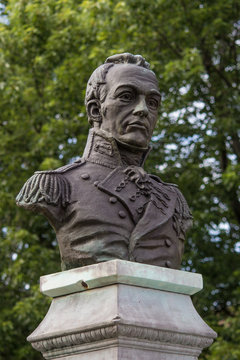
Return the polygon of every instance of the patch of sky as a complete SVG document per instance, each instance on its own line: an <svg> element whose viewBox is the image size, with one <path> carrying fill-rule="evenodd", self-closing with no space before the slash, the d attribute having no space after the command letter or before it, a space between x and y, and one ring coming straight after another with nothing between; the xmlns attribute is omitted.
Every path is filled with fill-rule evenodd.
<svg viewBox="0 0 240 360"><path fill-rule="evenodd" d="M165 145L165 149L168 151L177 150L178 146L176 144L172 143L171 144L167 144Z"/></svg>
<svg viewBox="0 0 240 360"><path fill-rule="evenodd" d="M238 162L237 155L233 154L227 154L228 159L234 164L237 164Z"/></svg>
<svg viewBox="0 0 240 360"><path fill-rule="evenodd" d="M188 112L188 120L190 124L193 124L198 123L199 120L203 120L206 118L206 114L201 111L204 109L205 105L203 102L199 101L194 101L192 104L192 106L189 106L185 108L174 111L168 114L169 118L172 123L174 123L177 121L183 123L183 120L180 118L183 118Z"/></svg>
<svg viewBox="0 0 240 360"><path fill-rule="evenodd" d="M152 137L151 140L154 142L156 142L164 138L164 137L166 133L165 129L164 131L163 129L159 134Z"/></svg>
<svg viewBox="0 0 240 360"><path fill-rule="evenodd" d="M156 169L162 172L168 167L168 164L166 163L160 165L156 165Z"/></svg>
<svg viewBox="0 0 240 360"><path fill-rule="evenodd" d="M209 99L210 104L214 104L215 102L215 98L212 96L210 96Z"/></svg>
<svg viewBox="0 0 240 360"><path fill-rule="evenodd" d="M183 116L186 110L184 109L180 110L177 110L173 112L169 113L169 118L172 123L176 122L181 116Z"/></svg>
<svg viewBox="0 0 240 360"><path fill-rule="evenodd" d="M211 291L211 294L214 295L218 293L219 293L220 290L219 289L215 289Z"/></svg>
<svg viewBox="0 0 240 360"><path fill-rule="evenodd" d="M80 156L75 156L77 157L72 157L69 162L70 163L74 163L76 161L80 160Z"/></svg>
<svg viewBox="0 0 240 360"><path fill-rule="evenodd" d="M213 46L213 47L216 51L212 58L213 63L214 65L218 65L220 63L221 57L218 53L218 45L219 47L218 43L215 43Z"/></svg>
<svg viewBox="0 0 240 360"><path fill-rule="evenodd" d="M197 142L199 140L200 136L196 134L192 135L194 136L190 136L186 138L182 137L184 138L181 138L181 145L184 146L188 146L193 143Z"/></svg>
<svg viewBox="0 0 240 360"><path fill-rule="evenodd" d="M209 182L209 177L203 177L203 179L202 179L205 184L208 184Z"/></svg>
<svg viewBox="0 0 240 360"><path fill-rule="evenodd" d="M180 94L183 95L187 94L190 89L191 86L189 84L185 86L183 86L180 88L179 89Z"/></svg>
<svg viewBox="0 0 240 360"><path fill-rule="evenodd" d="M185 123L186 122L182 119L178 119L178 124L180 125L184 125Z"/></svg>
<svg viewBox="0 0 240 360"><path fill-rule="evenodd" d="M228 222L220 222L218 226L220 230L222 230L226 232L227 233L231 232L230 231L230 227Z"/></svg>
<svg viewBox="0 0 240 360"><path fill-rule="evenodd" d="M234 249L237 253L240 253L240 241L239 241L235 244Z"/></svg>
<svg viewBox="0 0 240 360"><path fill-rule="evenodd" d="M219 288L222 288L223 289L228 287L228 284L224 283L221 283L217 284L218 289Z"/></svg>
<svg viewBox="0 0 240 360"><path fill-rule="evenodd" d="M222 203L221 201L219 204L219 207L224 211L228 211L228 209L227 205Z"/></svg>
<svg viewBox="0 0 240 360"><path fill-rule="evenodd" d="M178 162L176 162L175 165L176 168L181 168L182 165Z"/></svg>
<svg viewBox="0 0 240 360"><path fill-rule="evenodd" d="M222 240L218 237L221 233L221 232L230 233L230 226L228 222L221 221L218 225L213 223L211 223L211 228L208 228L209 233L211 236L211 242L218 242Z"/></svg>
<svg viewBox="0 0 240 360"><path fill-rule="evenodd" d="M5 286L8 286L10 283L10 276L9 278L8 274L5 273L1 275L1 279Z"/></svg>
<svg viewBox="0 0 240 360"><path fill-rule="evenodd" d="M193 103L193 107L199 110L203 110L205 106L205 104L203 102L199 101L194 101Z"/></svg>
<svg viewBox="0 0 240 360"><path fill-rule="evenodd" d="M213 197L213 202L214 204L218 204L219 203L219 199L217 197Z"/></svg>
<svg viewBox="0 0 240 360"><path fill-rule="evenodd" d="M75 138L70 138L67 140L69 144L76 144L77 142L77 138L73 137Z"/></svg>
<svg viewBox="0 0 240 360"><path fill-rule="evenodd" d="M216 166L216 159L212 157L208 157L210 158L203 159L202 163L200 167L206 167L210 166L212 167Z"/></svg>
<svg viewBox="0 0 240 360"><path fill-rule="evenodd" d="M4 4L0 4L0 23L5 24L9 24L9 20L7 15L5 14L4 13L5 9L5 5Z"/></svg>
<svg viewBox="0 0 240 360"><path fill-rule="evenodd" d="M184 159L188 158L191 153L192 152L193 152L195 144L193 143L192 143L187 146L181 148L180 155L181 158L186 158Z"/></svg>
<svg viewBox="0 0 240 360"><path fill-rule="evenodd" d="M8 231L8 228L6 227L2 227L2 232L6 235Z"/></svg>
<svg viewBox="0 0 240 360"><path fill-rule="evenodd" d="M231 72L237 67L233 66L226 66L225 69L226 72Z"/></svg>
<svg viewBox="0 0 240 360"><path fill-rule="evenodd" d="M17 253L13 253L12 256L12 260L15 261L17 259L18 255Z"/></svg>
<svg viewBox="0 0 240 360"><path fill-rule="evenodd" d="M205 82L207 82L209 78L209 75L207 74L204 74L200 75L201 79Z"/></svg>
<svg viewBox="0 0 240 360"><path fill-rule="evenodd" d="M211 262L215 259L212 257L206 257L200 260L203 264L204 263Z"/></svg>
<svg viewBox="0 0 240 360"><path fill-rule="evenodd" d="M207 136L213 136L214 132L211 130L207 130L206 133Z"/></svg>

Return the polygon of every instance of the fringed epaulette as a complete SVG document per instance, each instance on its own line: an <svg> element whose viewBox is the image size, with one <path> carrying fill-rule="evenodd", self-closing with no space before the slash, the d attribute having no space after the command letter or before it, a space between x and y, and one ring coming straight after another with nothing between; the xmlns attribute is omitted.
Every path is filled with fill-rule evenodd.
<svg viewBox="0 0 240 360"><path fill-rule="evenodd" d="M24 185L16 199L18 206L24 206L33 205L38 203L45 202L49 204L57 206L58 205L66 206L70 200L70 191L71 193L70 185L66 178L59 174L52 172L43 172L36 172Z"/></svg>
<svg viewBox="0 0 240 360"><path fill-rule="evenodd" d="M192 222L193 218L187 203L185 199L180 190L176 187L175 189L177 196L175 211L173 217L173 225L174 229L176 232L178 237L182 238L184 240L186 232L192 225Z"/></svg>
<svg viewBox="0 0 240 360"><path fill-rule="evenodd" d="M45 202L52 205L65 207L70 201L71 188L69 182L63 175L66 172L82 165L83 161L79 160L74 163L64 166L55 170L43 171L36 171L32 177L26 182L18 195L16 199L18 205L25 207L33 207L38 203Z"/></svg>

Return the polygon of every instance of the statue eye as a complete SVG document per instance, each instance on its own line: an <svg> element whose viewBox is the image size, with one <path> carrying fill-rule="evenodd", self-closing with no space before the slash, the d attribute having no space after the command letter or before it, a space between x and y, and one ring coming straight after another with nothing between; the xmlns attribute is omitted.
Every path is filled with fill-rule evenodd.
<svg viewBox="0 0 240 360"><path fill-rule="evenodd" d="M157 100L154 98L149 98L147 102L149 107L151 107L153 109L157 109L159 104Z"/></svg>
<svg viewBox="0 0 240 360"><path fill-rule="evenodd" d="M128 91L126 91L122 92L119 96L119 97L122 101L129 102L133 100L134 98L134 96L132 92Z"/></svg>

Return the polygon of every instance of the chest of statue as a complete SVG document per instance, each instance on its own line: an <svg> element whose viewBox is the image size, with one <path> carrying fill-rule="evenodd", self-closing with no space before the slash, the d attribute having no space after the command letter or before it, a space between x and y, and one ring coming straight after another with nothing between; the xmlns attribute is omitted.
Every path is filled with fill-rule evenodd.
<svg viewBox="0 0 240 360"><path fill-rule="evenodd" d="M112 169L86 161L81 167L68 174L68 178L71 188L70 204L66 207L62 224L57 231L57 236L63 261L71 267L89 264L95 262L110 260L114 258L130 259L131 242L138 243L137 248L143 249L146 245L150 246L149 254L151 259L156 256L156 248L160 249L166 259L166 252L171 253L176 246L172 246L173 241L166 234L172 226L172 220L175 198L159 185L140 169L135 168L119 167ZM159 230L159 225L162 229L160 237ZM150 222L149 215L153 211ZM142 255L140 250L139 262ZM173 238L175 233L172 231Z"/></svg>

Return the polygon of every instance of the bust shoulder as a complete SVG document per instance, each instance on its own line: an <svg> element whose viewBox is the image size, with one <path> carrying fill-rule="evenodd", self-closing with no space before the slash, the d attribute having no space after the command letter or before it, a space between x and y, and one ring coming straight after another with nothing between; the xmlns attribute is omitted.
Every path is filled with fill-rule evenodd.
<svg viewBox="0 0 240 360"><path fill-rule="evenodd" d="M158 183L159 183L165 186L170 189L172 189L172 187L174 188L178 188L178 185L177 185L173 183L169 183L165 182L159 177L157 175L149 174L150 177Z"/></svg>
<svg viewBox="0 0 240 360"><path fill-rule="evenodd" d="M36 171L33 176L28 179L19 193L16 198L17 205L22 207L35 208L37 204L44 203L49 205L65 207L70 201L71 190L71 186L66 175L70 171L77 168L85 162L81 159L71 164L66 165L55 170Z"/></svg>

